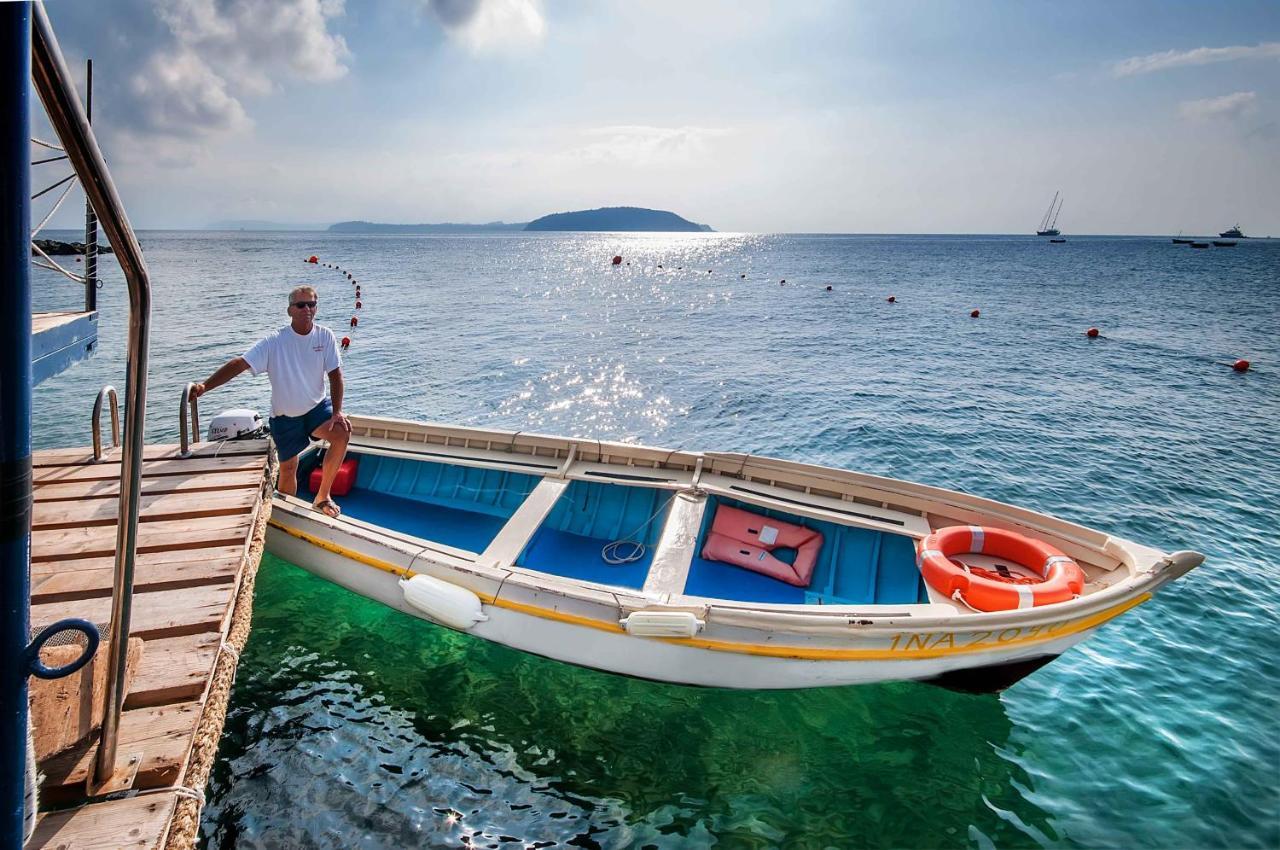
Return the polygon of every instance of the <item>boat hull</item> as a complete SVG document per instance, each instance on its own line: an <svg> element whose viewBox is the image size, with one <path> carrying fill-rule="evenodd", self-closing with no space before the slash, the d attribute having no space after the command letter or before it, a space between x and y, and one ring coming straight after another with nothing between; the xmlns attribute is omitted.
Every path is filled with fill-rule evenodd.
<svg viewBox="0 0 1280 850"><path fill-rule="evenodd" d="M1041 666L1199 564L1204 556L1188 551L1169 554L1023 508L915 483L765 457L695 452L353 415L350 454L361 468L342 517L330 518L296 497L276 495L267 542L270 551L329 581L401 612L532 654L620 675L693 686L751 689L789 689L915 679L961 690L996 691ZM936 529L959 524L1018 530L1077 560L1087 576L1081 595L1065 602L982 612L922 581L920 546ZM804 589L740 565L705 558L718 512L728 504L758 516L760 546L781 543L781 531L794 526L822 531L827 542ZM990 555L969 553L975 567L999 568ZM635 547L634 556L617 558L619 542ZM301 466L319 463L314 449L307 451Z"/></svg>
<svg viewBox="0 0 1280 850"><path fill-rule="evenodd" d="M695 640L659 639L631 636L618 626L619 608L603 605L597 617L568 614L554 601L546 609L513 600L508 606L497 600L483 605L487 618L466 633L518 650L605 672L682 685L742 689L792 689L863 684L897 680L918 680L966 692L991 692L1007 687L1091 635L1101 623L1068 620L1032 627L941 629L927 631L899 630L833 641L806 639L804 632L785 633L773 628L709 627ZM414 617L434 622L429 616L407 603L400 585L401 574L370 565L386 552L363 554L312 536L277 511L266 539L270 552L346 589ZM439 579L465 584L471 577L463 572L450 574L447 568L431 571ZM415 567L435 567L418 558Z"/></svg>

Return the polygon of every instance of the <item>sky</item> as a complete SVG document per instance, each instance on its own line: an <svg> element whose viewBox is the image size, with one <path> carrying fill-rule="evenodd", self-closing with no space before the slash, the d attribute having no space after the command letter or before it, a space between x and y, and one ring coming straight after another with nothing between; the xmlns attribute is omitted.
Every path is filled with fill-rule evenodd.
<svg viewBox="0 0 1280 850"><path fill-rule="evenodd" d="M323 225L353 219L398 223L526 221L551 212L624 205L666 209L724 232L1023 233L1034 230L1056 190L1065 195L1059 225L1066 233L1215 233L1237 222L1251 235L1280 235L1280 2L924 2L653 0L51 0L46 4L65 55L81 78L86 57L94 60L93 123L135 228L197 228L228 219ZM79 227L83 215L69 201L51 226ZM33 97L33 133L50 133L38 100ZM36 189L62 175L44 165L32 174Z"/></svg>

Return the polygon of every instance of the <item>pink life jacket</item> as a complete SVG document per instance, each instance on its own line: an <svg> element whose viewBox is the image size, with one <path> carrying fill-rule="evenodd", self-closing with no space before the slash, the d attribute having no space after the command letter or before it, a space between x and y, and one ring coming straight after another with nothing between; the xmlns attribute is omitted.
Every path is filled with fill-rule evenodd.
<svg viewBox="0 0 1280 850"><path fill-rule="evenodd" d="M719 505L702 551L702 558L731 564L766 575L794 586L805 587L809 585L824 540L822 532L724 505ZM780 547L798 550L794 563L787 564L770 553Z"/></svg>

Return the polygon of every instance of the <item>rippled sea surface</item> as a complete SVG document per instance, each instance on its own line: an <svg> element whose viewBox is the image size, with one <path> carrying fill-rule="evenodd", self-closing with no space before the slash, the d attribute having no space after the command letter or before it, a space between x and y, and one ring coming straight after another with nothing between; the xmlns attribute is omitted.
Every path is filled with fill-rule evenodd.
<svg viewBox="0 0 1280 850"><path fill-rule="evenodd" d="M794 692L701 690L623 679L518 653L388 611L268 555L261 564L252 636L243 657L201 831L205 847L412 847L1280 847L1280 241L1242 241L1237 248L1195 251L1159 238L1076 238L1056 246L1028 237L921 237L557 234L450 237L143 233L156 289L147 428L149 439L176 443L179 392L285 320L286 291L304 281L319 288L322 323L348 327L355 288L340 272L301 263L312 252L353 272L364 303L345 366L350 411L700 449L744 450L921 481L1021 504L1162 548L1204 551L1206 565L1000 696L967 696L907 683ZM124 288L118 269L106 259L100 354L36 390L36 446L88 445L92 397L104 382L124 386ZM242 378L204 398L204 415L233 406L268 409L267 381ZM36 298L44 309L75 308L76 286L40 272ZM1227 364L1244 356L1255 369L1238 375Z"/></svg>

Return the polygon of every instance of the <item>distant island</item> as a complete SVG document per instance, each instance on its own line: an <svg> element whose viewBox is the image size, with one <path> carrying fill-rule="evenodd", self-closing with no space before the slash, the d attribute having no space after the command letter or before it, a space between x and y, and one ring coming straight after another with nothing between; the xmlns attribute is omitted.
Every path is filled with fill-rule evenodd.
<svg viewBox="0 0 1280 850"><path fill-rule="evenodd" d="M388 234L463 233L502 231L521 231L526 229L526 223L506 223L499 221L482 224L447 223L429 224L386 224L363 221L347 221L330 225L327 230L336 233L375 233Z"/></svg>
<svg viewBox="0 0 1280 850"><path fill-rule="evenodd" d="M710 226L692 222L672 212L633 207L609 207L598 209L551 214L529 222L523 229L527 231L621 231L644 232L713 232Z"/></svg>
<svg viewBox="0 0 1280 850"><path fill-rule="evenodd" d="M713 232L710 226L690 221L672 212L634 207L610 207L596 209L550 214L527 223L508 223L497 221L481 224L449 223L425 224L397 224L362 221L345 221L330 225L326 231L333 233L364 234L425 234L434 233L455 234L522 231L616 231L639 232Z"/></svg>

